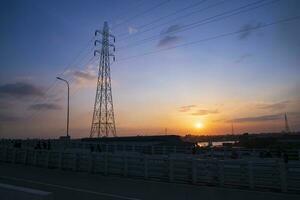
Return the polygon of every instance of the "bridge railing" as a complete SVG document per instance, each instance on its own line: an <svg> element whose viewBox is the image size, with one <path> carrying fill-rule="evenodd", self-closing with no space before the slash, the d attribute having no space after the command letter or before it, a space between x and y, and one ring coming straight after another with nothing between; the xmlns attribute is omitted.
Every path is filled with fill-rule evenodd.
<svg viewBox="0 0 300 200"><path fill-rule="evenodd" d="M21 145L20 149L27 149L31 150L36 149L50 149L56 151L66 151L83 153L84 152L88 153L91 152L102 152L119 154L122 153L136 153L150 155L171 155L175 154L190 155L194 155L199 158L203 158L230 159L234 154L239 158L254 158L263 157L265 153L270 153L272 157L280 157L281 152L271 151L267 149L258 149L236 148L215 148L199 149L195 150L192 146L178 145L161 145L149 144L145 145L136 143L134 144L114 143L116 144L100 143L95 143L83 142L79 140L72 140L68 141L58 140L20 140ZM296 160L300 160L300 149L290 149L285 151L289 158ZM0 142L0 148L14 148L16 140L1 139ZM42 148L35 148L39 146Z"/></svg>
<svg viewBox="0 0 300 200"><path fill-rule="evenodd" d="M125 154L102 153L96 152L86 153L55 151L19 149L15 148L0 148L0 162L4 162L28 165L53 169L52 168L75 171L104 174L105 175L116 175L128 177L158 180L163 181L215 186L262 190L269 190L296 193L300 193L300 161L294 161L286 163L278 159L252 159L248 160L242 159L233 160L201 159L194 157L155 155Z"/></svg>

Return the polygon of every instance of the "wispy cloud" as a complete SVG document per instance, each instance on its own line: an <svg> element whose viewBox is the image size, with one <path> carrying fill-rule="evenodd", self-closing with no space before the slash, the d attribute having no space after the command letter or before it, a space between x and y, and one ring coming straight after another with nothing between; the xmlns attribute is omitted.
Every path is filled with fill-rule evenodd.
<svg viewBox="0 0 300 200"><path fill-rule="evenodd" d="M258 29L261 25L262 27L262 23L258 23L260 22L256 23L250 23L243 25L240 29L240 31L243 31L238 35L240 36L238 36L240 40L242 40L247 39L251 34L252 36L253 31L254 33L257 27Z"/></svg>
<svg viewBox="0 0 300 200"><path fill-rule="evenodd" d="M10 96L18 98L26 97L39 96L44 96L44 93L42 89L30 83L22 82L16 82L18 83L14 83L8 84L0 85L0 96Z"/></svg>
<svg viewBox="0 0 300 200"><path fill-rule="evenodd" d="M177 24L176 25L172 25L170 26L166 29L161 32L161 34L170 34L176 31L181 29L181 25Z"/></svg>
<svg viewBox="0 0 300 200"><path fill-rule="evenodd" d="M217 114L220 112L217 110L210 110L204 109L200 109L194 112L190 114L192 115L199 116L201 116L211 114Z"/></svg>
<svg viewBox="0 0 300 200"><path fill-rule="evenodd" d="M262 109L277 110L281 110L286 108L290 102L288 101L281 101L283 102L271 103L265 103L259 104L256 106L258 109Z"/></svg>
<svg viewBox="0 0 300 200"><path fill-rule="evenodd" d="M93 66L90 66L85 69L81 70L76 70L70 71L67 73L74 77L74 79L75 87L79 87L79 88L91 86L91 85L95 86L97 78L97 68Z"/></svg>
<svg viewBox="0 0 300 200"><path fill-rule="evenodd" d="M75 71L74 70L73 75L77 80L94 80L96 78L96 74L94 72L88 71Z"/></svg>
<svg viewBox="0 0 300 200"><path fill-rule="evenodd" d="M276 120L283 119L284 116L281 112L280 114L266 115L257 116L251 117L237 118L226 122L230 122L231 123L232 121L238 123L255 122L259 122L272 121Z"/></svg>
<svg viewBox="0 0 300 200"><path fill-rule="evenodd" d="M181 37L179 36L174 35L173 33L178 30L181 29L181 26L177 24L178 25L172 25L170 26L166 29L161 32L162 37L160 39L157 45L157 47L161 48L165 47L169 47L177 43L181 40Z"/></svg>
<svg viewBox="0 0 300 200"><path fill-rule="evenodd" d="M15 79L15 81L19 82L32 81L34 78L31 76L16 76Z"/></svg>
<svg viewBox="0 0 300 200"><path fill-rule="evenodd" d="M187 106L182 106L179 108L179 112L187 112L191 110L191 109L196 107L196 105L185 105Z"/></svg>
<svg viewBox="0 0 300 200"><path fill-rule="evenodd" d="M129 26L128 29L128 33L131 34L129 35L134 34L138 32L138 29L132 26Z"/></svg>
<svg viewBox="0 0 300 200"><path fill-rule="evenodd" d="M41 103L37 104L34 104L29 106L28 109L31 110L57 110L61 109L61 106L57 104L49 103Z"/></svg>
<svg viewBox="0 0 300 200"><path fill-rule="evenodd" d="M167 47L171 46L175 44L179 41L180 41L181 38L178 36L165 36L161 39L160 40L157 46L160 47Z"/></svg>
<svg viewBox="0 0 300 200"><path fill-rule="evenodd" d="M216 109L197 109L197 105L185 105L187 106L182 106L179 108L179 112L188 113L191 115L197 116L201 116L211 114L216 114L220 112Z"/></svg>
<svg viewBox="0 0 300 200"><path fill-rule="evenodd" d="M252 54L244 54L240 56L235 60L235 63L240 63L244 62L244 61L252 56Z"/></svg>

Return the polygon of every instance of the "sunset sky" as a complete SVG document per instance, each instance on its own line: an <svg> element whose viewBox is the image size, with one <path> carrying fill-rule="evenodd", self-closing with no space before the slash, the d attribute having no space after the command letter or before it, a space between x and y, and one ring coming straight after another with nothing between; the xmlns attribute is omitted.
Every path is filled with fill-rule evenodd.
<svg viewBox="0 0 300 200"><path fill-rule="evenodd" d="M224 134L231 133L231 125L233 121L235 133L254 132L284 131L284 112L288 116L290 128L294 131L300 131L300 13L300 0L184 0L112 0L108 1L96 0L26 0L1 0L0 5L0 132L0 137L11 138L56 138L65 133L66 113L66 88L63 83L55 80L58 75L70 81L71 85L70 120L70 133L72 137L89 137L95 95L99 58L93 56L94 30L102 28L104 21L108 22L112 32L116 37L116 62L111 63L112 86L117 132L118 136L165 134L165 128L169 134ZM265 25L294 17L298 18L269 26Z"/></svg>

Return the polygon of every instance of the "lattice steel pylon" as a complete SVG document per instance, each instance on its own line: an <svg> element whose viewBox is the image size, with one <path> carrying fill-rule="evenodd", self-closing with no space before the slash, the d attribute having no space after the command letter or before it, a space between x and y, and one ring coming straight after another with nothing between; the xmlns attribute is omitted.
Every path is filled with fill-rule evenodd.
<svg viewBox="0 0 300 200"><path fill-rule="evenodd" d="M104 21L104 26L102 31L96 30L95 32L95 36L102 34L102 41L96 39L94 44L96 47L98 43L102 45L101 51L97 50L94 51L94 57L97 53L101 55L100 56L98 77L94 108L91 128L90 133L90 137L94 137L96 134L98 138L99 137L117 136L116 133L113 104L111 83L110 68L110 61L111 61L110 57L113 57L113 60L115 60L114 54L110 53L111 49L115 52L115 46L109 42L111 37L115 43L115 38L109 31L108 23Z"/></svg>

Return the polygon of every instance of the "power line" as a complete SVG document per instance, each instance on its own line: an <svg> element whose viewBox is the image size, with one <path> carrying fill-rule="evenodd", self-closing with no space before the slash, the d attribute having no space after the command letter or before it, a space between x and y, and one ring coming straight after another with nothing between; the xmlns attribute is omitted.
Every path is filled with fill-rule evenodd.
<svg viewBox="0 0 300 200"><path fill-rule="evenodd" d="M95 59L97 57L94 57L94 56L90 58L86 63L85 65L84 63L84 67L88 66L90 64L96 63L94 62L98 60ZM29 120L31 120L36 116L43 110L41 109L37 110L36 109L35 113L34 113L28 117L26 118ZM73 75L69 81L70 85L72 84L75 79ZM69 96L72 97L78 92L79 88L77 88L76 90L75 88L75 91L72 92L74 93ZM46 97L44 103L48 103L50 101L49 97ZM93 61L94 58L95 60ZM62 73L61 75L63 75Z"/></svg>
<svg viewBox="0 0 300 200"><path fill-rule="evenodd" d="M213 4L200 9L186 14L182 16L180 16L168 21L161 24L159 24L155 26L153 26L143 31L140 31L132 35L128 35L127 37L124 37L118 41L122 41L134 36L142 34L147 32L152 31L155 29L168 24L175 21L182 19L183 19L197 13L208 10L208 9L213 8L222 4L226 2L226 0L222 0L224 1L218 2Z"/></svg>
<svg viewBox="0 0 300 200"><path fill-rule="evenodd" d="M158 18L146 24L135 27L138 29L141 29L155 23L160 21L166 18L186 10L192 8L196 8L194 7L198 6L207 1L208 0L203 0L189 5L188 6L181 9L175 11L169 14ZM128 32L123 32L125 33L118 34L117 37L121 37L128 34ZM120 39L119 41L121 41Z"/></svg>
<svg viewBox="0 0 300 200"><path fill-rule="evenodd" d="M159 38L164 35L174 33L182 32L188 30L193 29L197 27L202 25L211 23L217 21L222 20L235 15L246 12L247 11L255 9L265 5L267 4L263 4L257 7L251 8L247 10L242 10L244 9L260 3L265 1L267 0L260 0L234 9L215 15L211 17L208 17L184 26L183 28L176 30L171 31L167 33L162 33L143 39L131 44L119 47L118 49L120 49L132 47L140 45L145 43L146 42L156 40L154 39ZM222 17L223 16L230 13L234 13L234 14L228 16ZM274 0L273 2L269 2L272 3L279 0ZM239 11L240 10L242 11L235 13L233 12ZM215 18L218 18L215 20L211 20Z"/></svg>
<svg viewBox="0 0 300 200"><path fill-rule="evenodd" d="M72 93L70 96L71 97L76 96L74 95L78 92L79 88L76 88ZM93 63L98 60L94 60L94 61L91 62ZM95 58L97 57L93 57L93 59ZM72 78L74 78L73 76Z"/></svg>
<svg viewBox="0 0 300 200"><path fill-rule="evenodd" d="M76 64L80 61L78 60L80 56L81 56L84 51L87 50L87 49L92 41L93 41L95 37L92 37L88 42L86 46L79 51L71 62L63 69L61 73L58 74L59 76L64 74L67 70L71 68L71 66ZM33 104L37 103L37 102L43 98L45 98L45 97L48 93L49 92L54 88L57 82L57 79L55 79L46 89L44 93L44 96L38 97L33 100L32 103ZM77 62L75 61L77 60Z"/></svg>
<svg viewBox="0 0 300 200"><path fill-rule="evenodd" d="M230 36L254 30L262 29L282 23L283 23L300 19L300 16L293 16L295 17L291 17L274 21L270 23L262 25L255 27L250 28L232 32L222 34L211 37L210 37L195 41L181 44L155 51L152 51L137 55L124 58L117 61L117 62L129 60L135 58L144 56L161 52L166 51L177 48L188 46L195 45L199 43L216 39Z"/></svg>
<svg viewBox="0 0 300 200"><path fill-rule="evenodd" d="M34 104L41 100L41 98L44 99L46 98L46 94L51 91L55 86L57 82L57 80L55 79L46 90L44 94L45 94L45 95L34 100L32 104ZM154 6L147 10L142 13L135 15L135 17L143 15L165 4L166 3L167 3L171 0L167 0ZM59 74L57 75L62 75L70 68L73 63L71 63L66 67L65 67L63 71ZM84 52L85 49L83 48L78 54L75 58L74 60L78 59L80 55ZM87 47L93 41L95 37L94 37L89 41ZM124 23L130 20L130 18L122 22L123 23ZM196 4L192 4L195 6L198 4L199 4L199 2ZM203 0L201 3L205 1L206 0ZM139 6L142 4L137 5ZM187 10L187 7L186 8Z"/></svg>
<svg viewBox="0 0 300 200"><path fill-rule="evenodd" d="M39 108L25 119L30 120L31 120L43 110ZM96 57L91 57L88 61L84 66L86 66L96 61L91 61ZM44 100L43 102L44 104L49 102L50 101L49 96L44 96ZM69 82L72 83L74 79L74 77L72 77ZM55 83L56 85L56 82Z"/></svg>
<svg viewBox="0 0 300 200"><path fill-rule="evenodd" d="M85 58L85 56L78 60L83 53L83 52L87 50L91 42L94 40L95 36L93 36L88 42L86 46L79 51L79 53L74 57L76 58L72 60L75 62L68 63L70 64L66 66L61 73L58 74L58 76L60 76L65 75L63 74L73 66L71 65L75 65L84 58ZM56 86L57 80L55 79L49 86L45 91L43 96L37 98L31 102L31 105L37 104L38 101L49 102L49 96L46 95ZM41 109L38 109L31 113L32 114L28 116L27 119L32 119L35 115L41 111ZM91 51L87 52L89 54L90 52ZM91 60L87 61L90 62L90 61Z"/></svg>
<svg viewBox="0 0 300 200"><path fill-rule="evenodd" d="M51 85L47 88L44 94L44 95L39 98L35 98L37 99L32 102L31 101L31 105L37 104L37 102L42 101L44 103L48 103L49 101L49 96L47 94L54 88L55 88L57 82L58 81L54 80ZM42 109L38 109L34 111L27 117L25 118L30 119L31 119L38 114L41 110ZM62 75L71 67L66 67L64 71L62 73L58 74L59 75L57 76ZM91 60L87 61L90 62L90 61Z"/></svg>
<svg viewBox="0 0 300 200"><path fill-rule="evenodd" d="M124 21L120 23L115 25L112 29L114 29L120 27L122 25L127 23L132 20L142 16L150 12L151 11L156 9L166 4L167 3L168 3L172 0L168 0L164 1L144 11L135 15L124 20Z"/></svg>
<svg viewBox="0 0 300 200"><path fill-rule="evenodd" d="M55 81L46 89L45 95L46 94L53 88L54 88L55 85L57 80L53 80ZM166 1L164 2L163 2L153 7L148 10L149 12L152 9L154 9L158 7L159 6L164 5L162 4L166 3L170 1ZM189 6L184 8L184 9L188 9L189 7L198 5L199 4L204 2L205 0L198 2ZM58 75L63 75L71 66L71 64L69 64L63 71L63 72ZM92 41L93 41L95 37L94 37L88 42L88 46L91 42ZM79 57L79 55L84 51L82 51L75 57ZM36 100L33 104L37 102ZM176 11L173 13L177 12L179 11ZM45 96L42 97L45 98Z"/></svg>
<svg viewBox="0 0 300 200"><path fill-rule="evenodd" d="M144 0L140 0L140 3L136 4L134 4L134 7L133 5L132 9L136 9L140 7L142 5L144 5L142 4L146 1ZM125 15L124 13L119 15L118 14L118 18L117 16L114 21L118 21L119 19L123 19ZM128 12L126 12L126 15L128 15Z"/></svg>
<svg viewBox="0 0 300 200"><path fill-rule="evenodd" d="M260 3L266 1L264 0L260 0L235 9L228 11L222 13L217 15L200 20L184 26L186 28L183 28L176 30L171 31L167 33L163 33L159 34L143 39L131 44L119 47L118 49L123 49L140 45L145 44L145 42L147 42L155 40L157 38L159 38L164 35L168 34L181 32L193 29L198 27L202 25L208 24L214 22L226 19L226 18L230 17L247 12L267 5L278 1L280 0L274 0L270 2L268 2L264 4L259 5L255 7L251 7L252 6ZM233 14L225 16L224 15L228 14L232 13L234 13ZM245 9L248 7L250 7L251 8ZM216 18L218 19L213 19Z"/></svg>

